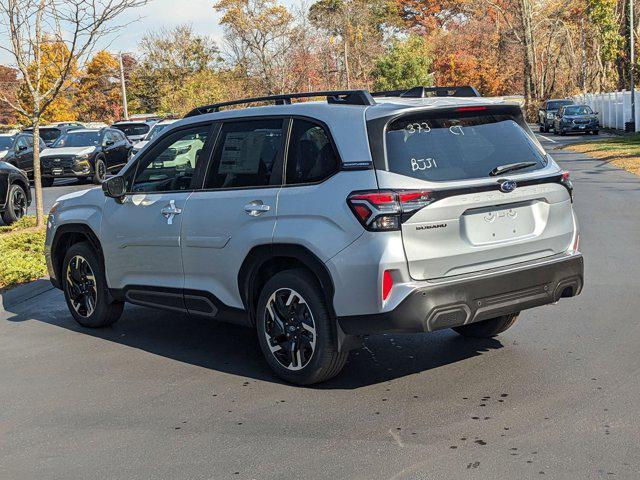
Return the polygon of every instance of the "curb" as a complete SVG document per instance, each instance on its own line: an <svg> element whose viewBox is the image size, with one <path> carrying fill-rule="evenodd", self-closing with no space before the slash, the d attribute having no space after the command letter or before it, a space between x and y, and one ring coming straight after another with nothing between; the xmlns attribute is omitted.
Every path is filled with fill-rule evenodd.
<svg viewBox="0 0 640 480"><path fill-rule="evenodd" d="M27 301L55 288L53 286L50 282L48 276L29 283L17 287L0 294L0 311L5 311L9 308Z"/></svg>

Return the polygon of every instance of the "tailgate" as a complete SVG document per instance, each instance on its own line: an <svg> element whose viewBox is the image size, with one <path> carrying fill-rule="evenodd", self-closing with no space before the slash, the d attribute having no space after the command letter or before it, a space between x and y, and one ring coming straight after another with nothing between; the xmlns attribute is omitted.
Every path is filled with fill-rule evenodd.
<svg viewBox="0 0 640 480"><path fill-rule="evenodd" d="M574 233L574 226L571 202L566 188L556 182L540 185L521 187L511 193L496 191L456 195L439 200L420 210L402 224L403 242L411 276L418 280L446 277L537 259L566 251L571 245Z"/></svg>

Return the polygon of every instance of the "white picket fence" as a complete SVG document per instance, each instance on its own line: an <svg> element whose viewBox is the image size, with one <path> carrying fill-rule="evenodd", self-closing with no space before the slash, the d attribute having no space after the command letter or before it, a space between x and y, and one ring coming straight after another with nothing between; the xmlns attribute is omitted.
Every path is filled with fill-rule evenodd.
<svg viewBox="0 0 640 480"><path fill-rule="evenodd" d="M588 104L598 115L601 126L615 129L624 130L626 122L631 121L631 95L629 91L619 91L617 92L611 92L595 94L585 94L577 95L573 97L574 102L578 104ZM640 131L640 91L635 90L635 126L636 132Z"/></svg>

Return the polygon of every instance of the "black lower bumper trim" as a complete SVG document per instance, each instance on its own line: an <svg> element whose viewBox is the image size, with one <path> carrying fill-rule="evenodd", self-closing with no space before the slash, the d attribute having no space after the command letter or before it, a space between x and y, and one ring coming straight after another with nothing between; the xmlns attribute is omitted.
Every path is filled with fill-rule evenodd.
<svg viewBox="0 0 640 480"><path fill-rule="evenodd" d="M555 302L562 298L578 295L583 288L583 259L581 255L574 254L552 262L481 277L433 284L416 289L392 311L379 314L341 317L337 320L345 334L362 335L382 333L421 332L438 330L480 321Z"/></svg>

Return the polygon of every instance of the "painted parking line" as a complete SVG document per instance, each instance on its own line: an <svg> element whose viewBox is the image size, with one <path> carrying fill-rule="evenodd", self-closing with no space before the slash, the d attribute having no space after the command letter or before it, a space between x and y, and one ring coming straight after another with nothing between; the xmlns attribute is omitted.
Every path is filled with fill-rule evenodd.
<svg viewBox="0 0 640 480"><path fill-rule="evenodd" d="M540 137L550 142L554 143L558 143L557 141L543 135L539 134L539 138Z"/></svg>

